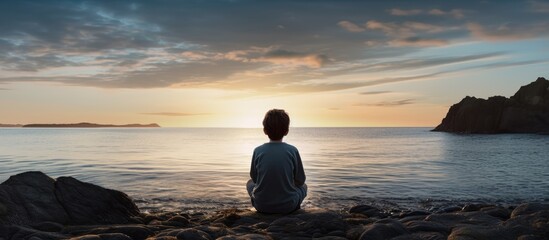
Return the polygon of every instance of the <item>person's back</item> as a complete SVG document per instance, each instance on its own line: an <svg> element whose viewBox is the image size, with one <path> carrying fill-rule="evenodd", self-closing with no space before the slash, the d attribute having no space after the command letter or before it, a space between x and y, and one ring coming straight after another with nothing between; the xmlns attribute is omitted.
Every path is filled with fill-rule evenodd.
<svg viewBox="0 0 549 240"><path fill-rule="evenodd" d="M251 179L246 186L252 200L252 204L259 212L270 213L288 213L293 211L299 209L301 203L307 194L307 188L305 184L305 176L300 156L298 150L293 146L282 142L282 138L288 133L289 125L289 116L282 110L273 109L267 113L263 122L264 128L264 132L268 135L271 141L260 146L254 150L250 172Z"/></svg>

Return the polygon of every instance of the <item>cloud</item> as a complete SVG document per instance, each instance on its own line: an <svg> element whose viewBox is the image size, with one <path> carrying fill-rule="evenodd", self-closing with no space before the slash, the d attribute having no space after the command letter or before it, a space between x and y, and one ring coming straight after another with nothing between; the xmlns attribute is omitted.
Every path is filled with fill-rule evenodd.
<svg viewBox="0 0 549 240"><path fill-rule="evenodd" d="M389 41L389 45L400 47L403 46L424 47L430 47L443 46L448 44L448 40L438 39L427 39L416 37L409 37L407 38L401 39L397 39Z"/></svg>
<svg viewBox="0 0 549 240"><path fill-rule="evenodd" d="M401 38L413 37L420 33L437 33L445 31L450 31L456 28L449 28L421 22L408 21L401 23L388 22L384 22L373 20L369 20L371 21L367 21L365 25L367 29L376 30L380 30L389 36Z"/></svg>
<svg viewBox="0 0 549 240"><path fill-rule="evenodd" d="M421 80L430 79L439 75L443 74L445 72L439 72L435 73L431 73L427 74L417 75L398 77L380 78L371 80L357 81L351 82L328 82L306 81L296 82L277 86L276 89L277 91L290 92L313 92L334 91L364 87L380 85L392 83Z"/></svg>
<svg viewBox="0 0 549 240"><path fill-rule="evenodd" d="M420 9L410 9L406 10L395 8L389 10L390 14L396 16L409 16L418 15L424 12Z"/></svg>
<svg viewBox="0 0 549 240"><path fill-rule="evenodd" d="M262 57L257 59L257 61L266 62L277 64L287 65L306 66L312 68L319 68L325 65L331 61L326 55L320 54L312 54L295 52L284 50L274 50L268 52Z"/></svg>
<svg viewBox="0 0 549 240"><path fill-rule="evenodd" d="M459 9L453 9L449 11L445 11L438 9L432 9L428 11L429 16L430 15L439 16L451 16L457 19L461 19L465 17L464 11Z"/></svg>
<svg viewBox="0 0 549 240"><path fill-rule="evenodd" d="M394 16L410 16L423 15L444 16L451 16L456 19L461 19L465 17L464 11L460 9L452 9L448 11L445 11L437 8L429 10L417 9L408 9L406 10L397 8L389 9L389 13Z"/></svg>
<svg viewBox="0 0 549 240"><path fill-rule="evenodd" d="M387 71L392 72L399 70L413 69L417 70L435 67L440 67L444 65L449 65L465 63L471 61L488 60L492 58L504 56L504 54L500 52L494 52L492 53L487 53L470 55L441 57L426 57L419 59L409 59L389 61L382 61L374 63L361 64L345 68L334 70L334 75L338 75L344 73L380 72Z"/></svg>
<svg viewBox="0 0 549 240"><path fill-rule="evenodd" d="M364 95L376 95L390 93L393 91L370 91L368 92L362 92L359 94Z"/></svg>
<svg viewBox="0 0 549 240"><path fill-rule="evenodd" d="M338 22L338 25L346 30L350 32L362 32L366 30L366 29L351 22L347 21L342 21Z"/></svg>
<svg viewBox="0 0 549 240"><path fill-rule="evenodd" d="M181 56L191 60L199 61L203 60L216 61L227 60L248 63L269 63L279 65L306 66L312 68L319 68L330 62L330 60L326 55L322 54L304 53L285 50L272 47L259 48L257 47L253 47L246 50L235 50L225 53L202 52L188 51L181 53Z"/></svg>
<svg viewBox="0 0 549 240"><path fill-rule="evenodd" d="M422 47L439 46L461 41L471 36L482 41L546 36L549 30L547 20L531 12L536 9L544 12L544 1L531 1L520 4L508 3L477 3L459 4L447 1L437 2L435 9L429 3L418 3L411 9L402 8L399 4L388 1L326 1L321 4L308 5L300 1L260 1L256 2L215 0L206 2L178 1L169 4L138 0L109 2L60 0L54 2L32 0L28 1L0 1L0 82L50 82L104 88L144 88L193 87L255 89L270 89L287 86L289 90L311 87L311 91L348 88L371 83L341 83L337 77L363 73L366 79L374 79L372 73L396 70L395 76L412 77L432 72L431 67L476 60L474 55L469 60L458 52L429 52L417 55ZM334 83L322 84L306 82L312 79L323 79ZM473 25L465 26L461 18L466 18ZM448 54L443 57L436 57L432 54ZM500 22L514 21L500 26Z"/></svg>
<svg viewBox="0 0 549 240"><path fill-rule="evenodd" d="M161 116L178 117L192 116L203 115L207 115L210 113L194 113L176 112L152 112L150 113L141 113L139 114L148 115L157 115Z"/></svg>
<svg viewBox="0 0 549 240"><path fill-rule="evenodd" d="M467 27L473 37L483 40L490 41L512 41L524 39L528 39L549 34L549 22L544 22L536 24L527 24L529 25L506 23L495 26L485 27L478 23L472 22L467 24Z"/></svg>
<svg viewBox="0 0 549 240"><path fill-rule="evenodd" d="M549 4L548 2L534 1L529 1L531 11L533 12L544 13L549 13Z"/></svg>
<svg viewBox="0 0 549 240"><path fill-rule="evenodd" d="M386 107L393 107L406 105L413 104L416 102L416 99L402 99L404 100L389 101L385 101L376 103L368 104L362 104L367 106Z"/></svg>

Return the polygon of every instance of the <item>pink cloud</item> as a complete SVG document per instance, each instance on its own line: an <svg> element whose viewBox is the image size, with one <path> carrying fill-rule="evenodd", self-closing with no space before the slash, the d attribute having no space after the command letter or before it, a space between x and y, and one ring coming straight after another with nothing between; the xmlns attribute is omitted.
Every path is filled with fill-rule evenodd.
<svg viewBox="0 0 549 240"><path fill-rule="evenodd" d="M490 41L510 41L533 38L543 35L549 34L549 23L538 24L531 26L526 26L507 24L503 24L495 28L487 28L477 23L468 23L467 26L472 36L479 39Z"/></svg>
<svg viewBox="0 0 549 240"><path fill-rule="evenodd" d="M423 11L419 9L410 9L406 10L395 8L389 10L390 14L396 16L407 16L418 15L422 13Z"/></svg>

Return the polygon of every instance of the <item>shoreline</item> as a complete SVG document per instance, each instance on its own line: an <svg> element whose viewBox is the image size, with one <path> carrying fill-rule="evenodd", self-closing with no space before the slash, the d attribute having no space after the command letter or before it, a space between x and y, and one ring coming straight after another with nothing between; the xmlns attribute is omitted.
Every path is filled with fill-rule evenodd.
<svg viewBox="0 0 549 240"><path fill-rule="evenodd" d="M132 199L123 192L104 188L69 177L51 178L40 172L25 172L11 177L0 185L0 239L36 239L49 240L63 239L86 240L168 240L183 239L218 240L293 239L330 239L341 240L392 239L396 240L413 239L437 240L442 239L458 240L463 239L513 239L532 240L549 238L549 203L525 203L511 206L486 203L473 203L433 208L429 210L397 208L386 203L352 205L342 209L307 207L307 203L301 210L288 214L263 214L249 208L221 208L210 211L194 211L184 210L149 212L140 210ZM388 204L384 207L379 205Z"/></svg>

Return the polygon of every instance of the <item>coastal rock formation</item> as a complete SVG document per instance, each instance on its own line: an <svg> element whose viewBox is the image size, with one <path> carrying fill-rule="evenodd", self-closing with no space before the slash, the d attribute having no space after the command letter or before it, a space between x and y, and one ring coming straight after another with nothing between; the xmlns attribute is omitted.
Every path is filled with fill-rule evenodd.
<svg viewBox="0 0 549 240"><path fill-rule="evenodd" d="M123 193L82 182L70 177L61 177L55 180L39 172L28 172L14 176L0 185L0 239L56 240L61 239L84 240L174 240L178 239L227 240L327 239L340 240L428 239L432 240L441 239L457 240L462 239L549 239L549 204L533 203L526 203L516 207L509 207L487 204L475 204L444 206L423 210L387 209L366 205L353 206L348 210L302 209L290 214L263 214L247 209L226 209L210 212L182 212L178 211L149 213L140 213L134 203Z"/></svg>
<svg viewBox="0 0 549 240"><path fill-rule="evenodd" d="M70 177L61 177L53 179L41 172L26 172L11 177L0 185L0 224L33 225L46 223L69 224L73 225L88 224L115 224L135 222L140 213L137 207L127 195L121 192L82 182Z"/></svg>
<svg viewBox="0 0 549 240"><path fill-rule="evenodd" d="M508 98L500 96L496 96L485 99L476 98L467 96L458 103L451 106L446 116L438 126L432 131L437 131L461 133L549 133L549 81L541 77L534 82L520 88L512 97Z"/></svg>

